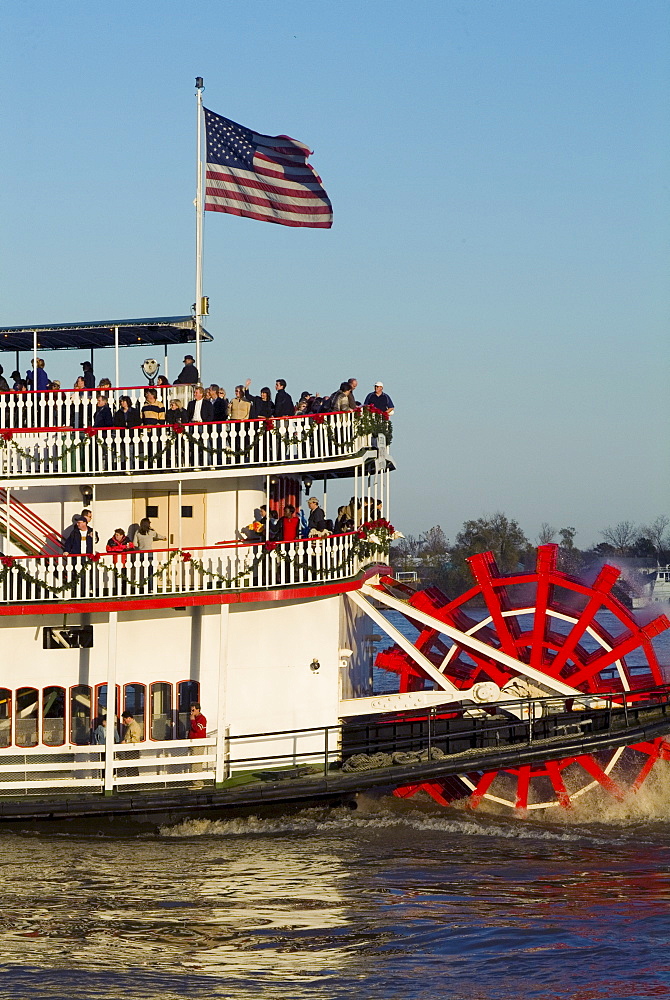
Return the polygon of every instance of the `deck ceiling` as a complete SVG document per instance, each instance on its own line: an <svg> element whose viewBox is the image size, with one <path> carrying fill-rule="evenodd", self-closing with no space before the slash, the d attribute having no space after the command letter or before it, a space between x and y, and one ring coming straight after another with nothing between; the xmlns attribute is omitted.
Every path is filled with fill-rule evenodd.
<svg viewBox="0 0 670 1000"><path fill-rule="evenodd" d="M37 334L37 345L39 350L52 350L113 348L115 344L115 328L118 328L118 346L163 345L194 343L196 338L195 323L193 316L171 317L104 321L89 323L66 323L46 326L0 327L0 352L32 351L34 347L34 335ZM211 342L214 338L201 327L201 342Z"/></svg>

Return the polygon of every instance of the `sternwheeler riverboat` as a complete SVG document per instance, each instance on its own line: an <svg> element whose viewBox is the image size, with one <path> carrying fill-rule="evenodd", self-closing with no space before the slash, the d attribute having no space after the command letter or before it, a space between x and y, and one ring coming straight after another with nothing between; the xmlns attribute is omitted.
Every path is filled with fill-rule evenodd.
<svg viewBox="0 0 670 1000"><path fill-rule="evenodd" d="M391 423L372 409L284 418L111 428L94 427L95 392L42 390L0 393L0 816L4 821L110 815L167 815L204 810L235 811L320 801L352 801L358 791L376 789L407 797L422 791L444 804L468 795L471 803L518 809L569 808L577 798L596 789L620 797L647 777L656 761L669 758L670 694L653 641L669 624L663 615L641 626L611 592L619 571L606 566L590 584L558 572L556 546L539 547L535 572L501 576L490 552L472 558L473 587L455 599L393 578L387 559L394 532L390 511ZM140 405L143 387L118 387L119 352L132 345L168 349L211 338L191 317L164 318L0 329L2 350L46 357L59 350L114 351L117 384L106 391L113 410L123 395ZM261 508L300 507L313 491L327 512L328 496L339 489L352 498L352 530L280 542L270 537L269 518L254 541L240 535ZM119 525L132 536L143 517L166 539L150 549L106 553L105 541ZM81 507L89 508L99 541L87 554L65 554L67 536ZM208 721L205 738L189 738L189 708L199 702ZM133 713L139 742L114 742L123 711ZM177 394L188 403L193 386L155 387L164 407ZM379 671L396 681L377 691Z"/></svg>

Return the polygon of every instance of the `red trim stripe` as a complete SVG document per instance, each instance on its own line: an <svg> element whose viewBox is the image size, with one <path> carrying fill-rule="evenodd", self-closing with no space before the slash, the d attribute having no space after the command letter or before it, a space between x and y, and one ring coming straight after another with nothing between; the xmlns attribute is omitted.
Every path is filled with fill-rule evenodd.
<svg viewBox="0 0 670 1000"><path fill-rule="evenodd" d="M333 596L360 589L369 578L378 574L391 572L388 566L372 566L354 580L299 588L290 588L260 591L242 591L231 594L198 594L184 595L174 594L169 596L138 599L68 602L60 600L49 603L12 604L0 607L0 617L77 614L105 611L144 610L200 606L305 600L311 597Z"/></svg>

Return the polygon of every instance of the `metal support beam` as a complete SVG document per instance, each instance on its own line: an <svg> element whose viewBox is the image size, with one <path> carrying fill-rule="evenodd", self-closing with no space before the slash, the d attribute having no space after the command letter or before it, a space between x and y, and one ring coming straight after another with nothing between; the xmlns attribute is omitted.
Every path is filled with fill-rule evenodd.
<svg viewBox="0 0 670 1000"><path fill-rule="evenodd" d="M373 598L392 610L396 610L450 638L461 645L497 662L517 673L532 679L557 693L568 695L579 695L583 692L538 670L500 650L436 618L410 606L406 603L392 596L367 584L361 589L361 593Z"/></svg>
<svg viewBox="0 0 670 1000"><path fill-rule="evenodd" d="M227 675L228 653L229 621L230 606L221 604L220 608L219 627L218 689L217 706L217 721L216 725L217 735L215 781L217 785L224 781L228 777L227 770L228 749L227 744L228 727L226 723L227 709Z"/></svg>
<svg viewBox="0 0 670 1000"><path fill-rule="evenodd" d="M389 622L387 618L358 592L354 591L347 594L350 600L366 614L410 656L438 686L442 690L454 695L460 700L462 693L454 684L435 667L427 657L416 648L413 643Z"/></svg>
<svg viewBox="0 0 670 1000"><path fill-rule="evenodd" d="M106 712L107 724L105 729L104 794L111 794L114 786L114 737L116 726L116 669L118 612L113 611L108 614L108 652L107 675L107 701Z"/></svg>

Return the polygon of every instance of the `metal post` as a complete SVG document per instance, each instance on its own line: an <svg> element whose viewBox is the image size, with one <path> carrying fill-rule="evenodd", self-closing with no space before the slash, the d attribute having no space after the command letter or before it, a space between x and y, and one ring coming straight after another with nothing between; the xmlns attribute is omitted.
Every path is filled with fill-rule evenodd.
<svg viewBox="0 0 670 1000"><path fill-rule="evenodd" d="M116 664L118 612L113 611L108 614L108 652L107 675L107 724L105 730L104 795L112 794L114 786L114 735L116 727Z"/></svg>
<svg viewBox="0 0 670 1000"><path fill-rule="evenodd" d="M327 480L324 476L323 485L323 508L324 514L327 518Z"/></svg>
<svg viewBox="0 0 670 1000"><path fill-rule="evenodd" d="M324 734L324 779L327 783L328 777L329 751L329 727L325 727Z"/></svg>
<svg viewBox="0 0 670 1000"><path fill-rule="evenodd" d="M39 424L39 419L37 415L37 398L35 394L35 391L37 387L37 331L33 330L33 372L31 402L31 410L32 414L31 419L32 426L35 427Z"/></svg>
<svg viewBox="0 0 670 1000"><path fill-rule="evenodd" d="M169 379L168 351L168 347L167 342L164 346L164 376Z"/></svg>
<svg viewBox="0 0 670 1000"><path fill-rule="evenodd" d="M217 706L217 735L215 781L218 786L229 776L229 749L228 742L229 730L226 724L227 674L229 623L229 604L222 604L220 608L219 631L219 648Z"/></svg>
<svg viewBox="0 0 670 1000"><path fill-rule="evenodd" d="M10 525L11 515L11 499L10 495L11 491L11 487L7 484L6 489L6 554L10 554L11 538L11 529Z"/></svg>
<svg viewBox="0 0 670 1000"><path fill-rule="evenodd" d="M196 82L197 143L197 176L195 205L196 213L196 287L195 310L196 336L196 366L202 381L201 362L202 293L203 233L204 210L203 201L202 123L203 115L202 93L204 86L202 78L197 77Z"/></svg>
<svg viewBox="0 0 670 1000"><path fill-rule="evenodd" d="M178 546L181 551L183 546L182 529L182 482L180 478L178 481L178 505L179 509L178 514Z"/></svg>
<svg viewBox="0 0 670 1000"><path fill-rule="evenodd" d="M115 386L118 390L120 384L119 363L119 331L118 326L114 326L114 331L115 364Z"/></svg>

